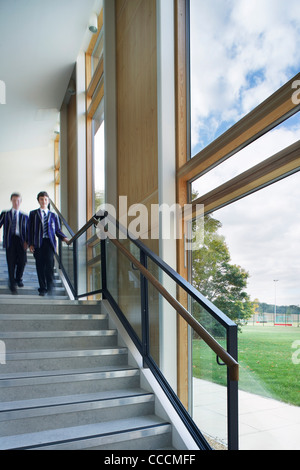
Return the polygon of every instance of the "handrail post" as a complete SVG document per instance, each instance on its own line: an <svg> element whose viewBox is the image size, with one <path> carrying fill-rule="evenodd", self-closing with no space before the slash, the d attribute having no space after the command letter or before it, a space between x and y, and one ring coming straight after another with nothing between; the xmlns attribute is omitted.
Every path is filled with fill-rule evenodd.
<svg viewBox="0 0 300 470"><path fill-rule="evenodd" d="M62 240L60 239L58 239L58 253L59 269L63 268L62 267Z"/></svg>
<svg viewBox="0 0 300 470"><path fill-rule="evenodd" d="M239 432L238 425L239 421L238 410L238 381L230 380L229 371L227 373L227 404L228 408L227 410L228 432L228 450L238 450L239 446ZM230 326L227 330L227 350L230 355L238 362L238 343L237 338L238 334L237 325L233 325L235 326Z"/></svg>
<svg viewBox="0 0 300 470"><path fill-rule="evenodd" d="M106 298L107 284L107 278L106 259L106 239L104 238L105 239L101 239L100 246L101 244L101 280L102 294L102 298L105 299Z"/></svg>
<svg viewBox="0 0 300 470"><path fill-rule="evenodd" d="M78 296L78 254L78 248L77 241L76 239L73 243L73 266L74 284L75 297L77 300Z"/></svg>
<svg viewBox="0 0 300 470"><path fill-rule="evenodd" d="M144 275L140 272L141 292L141 312L142 334L142 344L143 366L146 367L145 358L149 357L149 315L148 292L148 281ZM143 266L147 269L147 256L141 249L140 254L140 261Z"/></svg>

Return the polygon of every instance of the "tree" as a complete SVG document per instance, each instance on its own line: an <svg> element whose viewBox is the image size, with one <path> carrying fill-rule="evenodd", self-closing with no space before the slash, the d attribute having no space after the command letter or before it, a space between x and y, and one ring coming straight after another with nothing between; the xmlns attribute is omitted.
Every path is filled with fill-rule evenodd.
<svg viewBox="0 0 300 470"><path fill-rule="evenodd" d="M202 246L193 252L192 269L192 281L194 286L207 298L211 301L230 318L238 324L240 324L251 317L255 310L255 303L251 301L249 296L245 290L249 274L239 266L231 263L230 255L228 247L223 236L217 233L222 223L209 215L204 216L204 241ZM199 308L193 312L197 319L205 323L206 314Z"/></svg>

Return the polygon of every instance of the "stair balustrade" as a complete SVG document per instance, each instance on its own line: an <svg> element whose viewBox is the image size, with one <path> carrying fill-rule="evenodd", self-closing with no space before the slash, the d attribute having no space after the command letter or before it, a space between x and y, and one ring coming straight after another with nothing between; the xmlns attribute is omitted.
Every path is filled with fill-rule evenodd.
<svg viewBox="0 0 300 470"><path fill-rule="evenodd" d="M144 367L151 370L183 422L200 449L211 449L210 445L191 416L192 410L187 410L166 378L161 366L161 359L164 347L161 340L163 333L160 329L162 315L177 315L185 325L191 346L195 338L200 339L215 356L218 364L226 366L226 393L227 411L226 416L227 446L229 450L238 450L238 384L239 366L237 360L237 325L160 258L140 241L136 239L106 212L98 211L75 235L51 200L51 205L59 216L63 231L71 238L68 246L59 243L57 257L59 265L63 272L75 299L106 299L114 310L142 356ZM192 314L195 304L209 320L211 325L210 332L199 323ZM107 229L107 219L114 227L114 233L122 233L121 237L112 236ZM223 336L222 346L214 336L214 331L221 331ZM182 351L182 345L177 345L177 350ZM191 348L183 351L190 355ZM192 371L189 371L190 380L192 380Z"/></svg>

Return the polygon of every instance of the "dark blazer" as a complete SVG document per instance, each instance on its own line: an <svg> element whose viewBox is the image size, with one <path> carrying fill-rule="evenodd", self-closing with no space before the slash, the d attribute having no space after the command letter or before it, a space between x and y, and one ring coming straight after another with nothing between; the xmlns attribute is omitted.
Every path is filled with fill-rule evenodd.
<svg viewBox="0 0 300 470"><path fill-rule="evenodd" d="M3 245L4 248L9 248L11 243L12 233L12 210L8 211L1 212L0 219L0 229L4 224ZM29 219L27 215L19 211L19 236L23 242L28 242L28 219Z"/></svg>
<svg viewBox="0 0 300 470"><path fill-rule="evenodd" d="M43 240L43 229L42 216L39 208L38 210L31 211L29 215L29 221L28 240L29 246L33 246L36 248L40 248L42 244ZM61 239L67 238L65 234L61 230L60 223L57 215L49 210L48 217L48 235L52 246L55 252L56 248L56 236Z"/></svg>

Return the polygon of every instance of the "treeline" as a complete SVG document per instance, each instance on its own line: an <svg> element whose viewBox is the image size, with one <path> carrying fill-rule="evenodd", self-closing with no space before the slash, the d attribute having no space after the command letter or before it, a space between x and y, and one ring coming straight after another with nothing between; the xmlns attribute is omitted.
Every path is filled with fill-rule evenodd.
<svg viewBox="0 0 300 470"><path fill-rule="evenodd" d="M293 305L285 306L280 306L276 305L276 313L281 314L300 314L300 306ZM256 309L257 313L274 313L275 308L275 304L259 303L258 304L258 308Z"/></svg>

